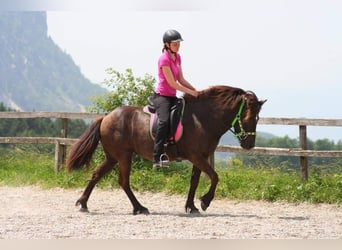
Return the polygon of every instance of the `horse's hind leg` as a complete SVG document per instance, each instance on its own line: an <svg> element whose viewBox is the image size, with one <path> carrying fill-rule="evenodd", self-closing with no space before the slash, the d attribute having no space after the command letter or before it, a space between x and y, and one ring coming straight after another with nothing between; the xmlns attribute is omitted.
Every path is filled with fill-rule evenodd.
<svg viewBox="0 0 342 250"><path fill-rule="evenodd" d="M81 205L81 207L80 211L84 211L86 212L88 211L87 202L93 189L100 179L111 171L116 163L116 161L111 161L106 158L104 162L95 169L92 175L92 177L82 195L76 202L76 206Z"/></svg>
<svg viewBox="0 0 342 250"><path fill-rule="evenodd" d="M195 193L198 186L199 181L201 172L197 167L193 166L192 171L192 173L190 183L190 187L189 191L188 196L185 207L185 211L191 213L199 213L199 210L195 207L194 202Z"/></svg>
<svg viewBox="0 0 342 250"><path fill-rule="evenodd" d="M135 196L131 189L130 184L130 178L132 155L127 155L126 157L119 160L119 184L123 189L128 197L130 201L133 206L133 215L142 214L149 214L149 213L148 209L140 204L140 203Z"/></svg>

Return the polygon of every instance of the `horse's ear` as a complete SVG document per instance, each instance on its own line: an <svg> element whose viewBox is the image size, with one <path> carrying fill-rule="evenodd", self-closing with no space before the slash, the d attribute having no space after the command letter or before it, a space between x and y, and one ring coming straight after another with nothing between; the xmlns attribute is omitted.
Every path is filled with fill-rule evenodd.
<svg viewBox="0 0 342 250"><path fill-rule="evenodd" d="M261 107L267 100L268 99L266 99L264 100L260 100L259 103Z"/></svg>

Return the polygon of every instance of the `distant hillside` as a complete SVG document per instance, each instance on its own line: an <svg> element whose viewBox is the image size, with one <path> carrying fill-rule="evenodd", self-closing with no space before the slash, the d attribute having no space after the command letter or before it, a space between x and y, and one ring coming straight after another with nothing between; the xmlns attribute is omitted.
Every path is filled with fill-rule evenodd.
<svg viewBox="0 0 342 250"><path fill-rule="evenodd" d="M105 92L106 90L98 85L92 83L83 76L78 66L76 66L72 58L60 49L47 34L47 20L45 12L0 12L0 102L2 102L7 106L17 110L28 111L80 111L91 103L89 97Z"/></svg>

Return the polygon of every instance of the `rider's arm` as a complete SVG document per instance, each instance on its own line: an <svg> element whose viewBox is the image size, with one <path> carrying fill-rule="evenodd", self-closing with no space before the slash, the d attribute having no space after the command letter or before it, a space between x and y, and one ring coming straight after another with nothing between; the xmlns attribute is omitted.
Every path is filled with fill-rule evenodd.
<svg viewBox="0 0 342 250"><path fill-rule="evenodd" d="M169 66L162 66L162 70L165 77L165 78L169 84L169 85L175 89L191 95L197 97L198 95L197 91L190 85L191 86L187 86L187 84L184 85L184 81L179 83L175 81L173 75ZM183 76L182 78L185 80Z"/></svg>

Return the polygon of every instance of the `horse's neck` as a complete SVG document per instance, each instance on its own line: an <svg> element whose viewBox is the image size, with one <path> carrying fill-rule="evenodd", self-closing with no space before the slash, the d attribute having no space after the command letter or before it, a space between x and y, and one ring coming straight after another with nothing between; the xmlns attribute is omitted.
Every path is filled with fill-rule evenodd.
<svg viewBox="0 0 342 250"><path fill-rule="evenodd" d="M195 117L202 127L207 130L211 131L219 136L223 135L231 126L232 119L230 114L233 110L222 110L212 103L208 102L209 103L203 103L197 102L188 105L192 105L188 109Z"/></svg>

